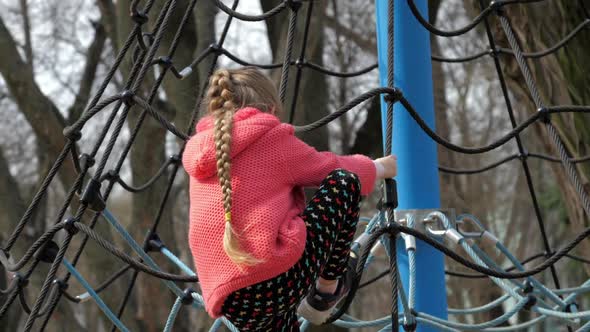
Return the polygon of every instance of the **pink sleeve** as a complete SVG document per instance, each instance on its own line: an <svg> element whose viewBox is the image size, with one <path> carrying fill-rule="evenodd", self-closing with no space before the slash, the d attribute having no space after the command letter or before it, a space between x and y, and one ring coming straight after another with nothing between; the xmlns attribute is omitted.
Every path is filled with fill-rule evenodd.
<svg viewBox="0 0 590 332"><path fill-rule="evenodd" d="M285 140L285 145L283 150L283 156L287 169L291 176L293 184L305 187L318 187L325 177L334 169L341 168L354 173L359 177L361 185L361 195L367 195L373 191L376 178L376 169L372 160L364 155L358 155L340 156L330 152L319 152L314 148L308 145L293 135L288 135Z"/></svg>

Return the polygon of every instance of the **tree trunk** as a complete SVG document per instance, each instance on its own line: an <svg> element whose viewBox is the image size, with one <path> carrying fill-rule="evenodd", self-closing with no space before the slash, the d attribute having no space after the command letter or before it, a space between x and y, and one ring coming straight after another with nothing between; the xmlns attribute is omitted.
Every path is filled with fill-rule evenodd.
<svg viewBox="0 0 590 332"><path fill-rule="evenodd" d="M295 82L297 67L291 66L289 70L289 79L286 97L283 107L283 120L288 120L294 97L298 105L294 111L294 123L299 125L311 123L329 114L328 101L328 87L325 75L307 68L303 69L298 95L294 95ZM323 67L324 41L324 23L322 18L325 14L326 2L313 2L313 13L310 25L310 31L305 52L305 58ZM290 11L286 10L266 21L273 58L273 62L283 62L287 43L287 34L290 15ZM329 134L326 126L307 133L302 133L298 136L306 142L320 151L329 150ZM299 10L297 16L297 24L291 61L297 60L301 49L306 15L309 4L303 4ZM270 1L261 1L262 8L266 11L274 6ZM273 76L276 82L280 82L280 70L275 70Z"/></svg>
<svg viewBox="0 0 590 332"><path fill-rule="evenodd" d="M587 74L590 70L590 63L585 61L587 51L590 47L590 31L584 28L557 53L542 58L529 60L528 63L545 106L560 105L590 105L589 78ZM511 23L520 40L523 51L533 51L545 49L552 46L575 28L585 18L578 2L557 3L528 5L515 8L508 12L509 17L526 17L526 20L512 19ZM590 154L590 116L586 114L571 114L552 115L552 122L557 128L570 155L574 158ZM551 163L551 168L569 219L564 221L572 226L570 238L590 225L588 217L583 211L579 197L560 164ZM513 58L509 58L508 73L509 83L521 98L517 99L529 113L535 112L536 108L529 96L529 90L520 71ZM543 124L533 127L545 148L546 153L554 156L558 155ZM588 162L575 164L587 194L589 191L590 166ZM581 252L590 252L590 241L586 240L580 244ZM504 43L505 37L503 31L495 34ZM590 275L590 268L584 264L587 274ZM545 28L552 25L552 29Z"/></svg>
<svg viewBox="0 0 590 332"><path fill-rule="evenodd" d="M12 176L9 169L8 164L4 157L4 154L0 150L0 243L4 243L13 230L15 225L22 216L26 208L24 201L21 197L18 188L18 182ZM5 332L14 331L23 312L16 304L8 311L0 322L0 331ZM12 280L12 274L0 266L0 289L5 289ZM7 297L2 295L0 298L0 303L4 303ZM22 250L19 250L16 259L21 256ZM13 253L17 251L13 250Z"/></svg>

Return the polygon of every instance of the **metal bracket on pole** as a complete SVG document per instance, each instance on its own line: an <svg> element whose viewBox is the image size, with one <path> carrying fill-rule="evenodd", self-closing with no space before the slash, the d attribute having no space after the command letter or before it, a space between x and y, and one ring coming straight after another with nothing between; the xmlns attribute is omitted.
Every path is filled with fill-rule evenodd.
<svg viewBox="0 0 590 332"><path fill-rule="evenodd" d="M446 209L413 209L401 210L399 209L395 211L395 221L404 226L408 227L408 220L411 215L414 219L414 228L419 231L438 239L442 237L444 231L448 231L440 219L429 216L432 212L439 212L445 215L448 219L453 229L456 228L455 217L455 210L451 208Z"/></svg>

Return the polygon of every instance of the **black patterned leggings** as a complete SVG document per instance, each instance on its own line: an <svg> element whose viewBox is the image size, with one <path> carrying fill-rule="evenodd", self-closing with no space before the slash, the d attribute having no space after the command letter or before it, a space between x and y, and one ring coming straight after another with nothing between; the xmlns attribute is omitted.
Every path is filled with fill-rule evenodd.
<svg viewBox="0 0 590 332"><path fill-rule="evenodd" d="M345 170L338 169L331 172L325 179L301 215L307 226L307 239L305 249L301 259L287 271L273 278L241 289L230 294L222 306L222 313L241 331L299 331L296 311L299 303L319 276L325 279L333 280L338 278L345 272L351 244L355 233L359 216L360 184L356 175Z"/></svg>

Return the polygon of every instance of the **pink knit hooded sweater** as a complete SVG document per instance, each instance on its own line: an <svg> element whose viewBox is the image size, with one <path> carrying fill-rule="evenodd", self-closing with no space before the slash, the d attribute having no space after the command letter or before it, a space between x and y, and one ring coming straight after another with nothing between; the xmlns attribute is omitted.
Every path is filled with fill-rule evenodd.
<svg viewBox="0 0 590 332"><path fill-rule="evenodd" d="M339 156L329 152L319 152L295 137L293 126L282 123L273 115L251 108L242 108L235 113L231 142L232 225L235 231L241 235L240 247L262 261L260 265L240 267L233 263L224 251L222 242L225 224L221 190L216 172L213 120L211 116L204 117L197 125L197 133L188 142L183 157L183 164L190 177L190 220L189 241L207 312L214 318L221 316L221 308L226 296L239 289L274 277L286 271L298 261L302 255L306 240L306 226L299 216L306 204L303 187L317 187L330 172L337 168L346 169L358 175L361 183L361 193L365 195L373 190L376 174L375 166L370 158L361 155Z"/></svg>

